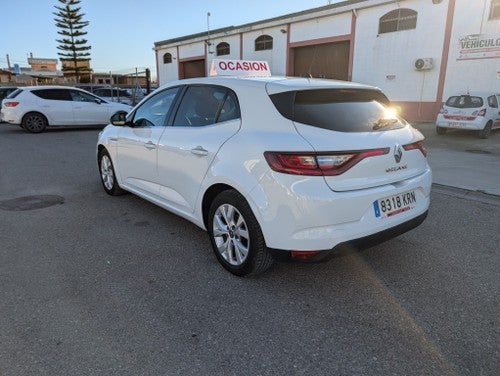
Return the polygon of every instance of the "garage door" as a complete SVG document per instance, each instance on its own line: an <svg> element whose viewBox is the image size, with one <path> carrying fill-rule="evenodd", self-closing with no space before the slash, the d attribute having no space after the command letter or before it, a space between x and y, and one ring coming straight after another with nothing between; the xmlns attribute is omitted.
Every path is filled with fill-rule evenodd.
<svg viewBox="0 0 500 376"><path fill-rule="evenodd" d="M349 41L341 42L315 45L303 47L298 47L293 49L294 63L294 76L348 80L349 58Z"/></svg>
<svg viewBox="0 0 500 376"><path fill-rule="evenodd" d="M182 77L179 78L185 78L202 77L206 76L205 69L205 60L191 60L193 61L189 61L183 62L181 63L182 67Z"/></svg>

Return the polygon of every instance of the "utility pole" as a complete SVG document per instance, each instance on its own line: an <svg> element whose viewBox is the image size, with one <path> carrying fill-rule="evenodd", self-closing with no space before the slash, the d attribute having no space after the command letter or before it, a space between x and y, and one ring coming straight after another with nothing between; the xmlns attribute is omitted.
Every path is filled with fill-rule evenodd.
<svg viewBox="0 0 500 376"><path fill-rule="evenodd" d="M146 68L145 73L146 71L146 92L148 95L151 91L150 71L150 69L148 68Z"/></svg>

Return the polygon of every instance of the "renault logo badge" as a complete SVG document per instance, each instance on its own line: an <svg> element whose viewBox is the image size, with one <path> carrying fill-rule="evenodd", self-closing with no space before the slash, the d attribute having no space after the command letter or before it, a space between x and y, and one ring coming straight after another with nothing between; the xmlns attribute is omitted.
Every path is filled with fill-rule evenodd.
<svg viewBox="0 0 500 376"><path fill-rule="evenodd" d="M394 156L396 163L399 163L401 160L403 154L402 147L398 144L396 144L394 150Z"/></svg>

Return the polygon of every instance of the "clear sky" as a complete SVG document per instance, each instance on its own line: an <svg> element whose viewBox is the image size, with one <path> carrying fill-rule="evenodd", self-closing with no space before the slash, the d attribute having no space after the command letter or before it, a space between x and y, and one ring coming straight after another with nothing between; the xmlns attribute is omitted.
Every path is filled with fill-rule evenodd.
<svg viewBox="0 0 500 376"><path fill-rule="evenodd" d="M154 42L200 32L207 31L207 11L212 15L209 17L210 29L239 25L329 4L328 0L92 0L81 0L80 6L85 14L84 20L89 21L86 38L91 46L91 67L97 72L129 73L134 71L137 66L140 70L148 67L156 75L155 55L153 50ZM2 7L0 47L0 68L7 67L6 55L9 54L11 65L16 63L23 67L28 67L27 58L30 53L39 58L58 58L57 41L58 35L54 20L55 5L60 5L59 0L18 0L12 1L0 0Z"/></svg>

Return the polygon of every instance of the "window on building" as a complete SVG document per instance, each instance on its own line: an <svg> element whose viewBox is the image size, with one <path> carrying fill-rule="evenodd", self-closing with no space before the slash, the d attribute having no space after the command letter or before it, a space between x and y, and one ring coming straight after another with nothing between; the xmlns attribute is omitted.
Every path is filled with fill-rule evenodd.
<svg viewBox="0 0 500 376"><path fill-rule="evenodd" d="M163 56L163 63L166 64L172 63L172 55L169 53L165 53Z"/></svg>
<svg viewBox="0 0 500 376"><path fill-rule="evenodd" d="M417 12L413 10L404 8L392 11L382 16L379 21L379 34L387 33L392 32L404 30L415 29L417 21Z"/></svg>
<svg viewBox="0 0 500 376"><path fill-rule="evenodd" d="M228 55L230 54L230 46L229 44L225 42L220 42L216 47L216 52L217 56Z"/></svg>
<svg viewBox="0 0 500 376"><path fill-rule="evenodd" d="M492 0L491 3L490 15L490 19L496 19L500 18L500 0Z"/></svg>
<svg viewBox="0 0 500 376"><path fill-rule="evenodd" d="M255 39L255 51L270 50L274 49L273 48L273 39L271 36L267 35L262 35Z"/></svg>

